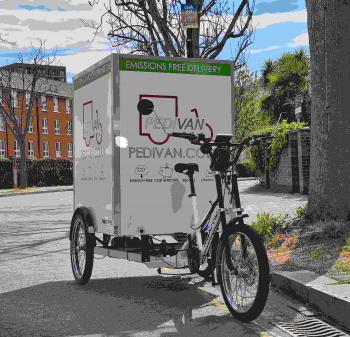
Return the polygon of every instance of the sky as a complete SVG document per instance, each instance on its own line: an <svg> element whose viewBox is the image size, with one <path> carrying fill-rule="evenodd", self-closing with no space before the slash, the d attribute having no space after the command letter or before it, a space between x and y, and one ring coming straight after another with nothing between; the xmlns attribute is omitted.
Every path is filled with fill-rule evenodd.
<svg viewBox="0 0 350 337"><path fill-rule="evenodd" d="M84 26L81 19L97 22L101 16L101 7L97 6L93 8L88 4L88 0L4 0L0 0L0 38L5 39L6 43L0 41L0 66L14 61L17 54L25 49L29 49L34 40L38 38L46 40L46 47L48 51L56 50L56 58L60 65L66 66L68 81L71 81L73 76L109 54L113 51L105 35L101 34L94 39L92 30ZM308 49L307 20L305 0L256 0L253 22L255 29L254 43L249 47L248 64L250 71L259 71L264 61L268 59L276 59L286 52L294 51L299 48ZM232 53L230 48L225 48L224 53L220 54L220 59L230 59Z"/></svg>

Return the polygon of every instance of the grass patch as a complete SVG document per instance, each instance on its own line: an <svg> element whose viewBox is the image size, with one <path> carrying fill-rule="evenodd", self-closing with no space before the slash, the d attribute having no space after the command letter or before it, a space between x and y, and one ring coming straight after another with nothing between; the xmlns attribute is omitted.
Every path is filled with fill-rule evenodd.
<svg viewBox="0 0 350 337"><path fill-rule="evenodd" d="M350 252L350 237L348 238L347 239L347 240L342 250L342 252Z"/></svg>
<svg viewBox="0 0 350 337"><path fill-rule="evenodd" d="M343 261L338 261L334 264L334 268L339 271L343 273L344 274L349 274L350 276L350 264L342 262Z"/></svg>
<svg viewBox="0 0 350 337"><path fill-rule="evenodd" d="M320 250L315 249L311 251L310 254L311 259L316 260L320 259L326 256L326 254L324 250L320 249Z"/></svg>
<svg viewBox="0 0 350 337"><path fill-rule="evenodd" d="M337 285L350 284L350 280L337 280L336 282L332 283L327 283L327 285Z"/></svg>

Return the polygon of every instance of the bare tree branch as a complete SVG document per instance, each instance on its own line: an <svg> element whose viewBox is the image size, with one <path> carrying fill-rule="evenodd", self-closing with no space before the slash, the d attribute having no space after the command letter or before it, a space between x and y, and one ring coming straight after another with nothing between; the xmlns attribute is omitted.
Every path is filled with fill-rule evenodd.
<svg viewBox="0 0 350 337"><path fill-rule="evenodd" d="M98 22L88 22L82 20L86 26L91 28L94 32L94 38L107 30L111 43L118 51L160 56L186 56L186 32L181 23L181 0L116 0L112 1L94 0L89 2L90 6L98 6L104 10ZM209 58L213 59L218 57L229 40L235 41L238 46L234 61L240 62L241 56L252 41L253 31L252 22L255 0L240 0L237 9L233 9L231 4L222 0L197 0L198 12L200 18L199 39L199 55L203 58Z"/></svg>
<svg viewBox="0 0 350 337"><path fill-rule="evenodd" d="M21 187L26 187L27 182L26 169L26 156L25 139L32 121L32 112L38 100L39 95L57 92L58 84L48 78L42 70L42 67L52 65L55 61L55 53L47 54L45 47L45 41L38 39L37 46L32 44L30 49L18 54L16 62L22 64L20 71L15 71L10 67L4 67L0 69L0 91L1 95L0 112L0 117L14 136L20 147L21 165ZM25 64L31 64L31 74L27 74Z"/></svg>

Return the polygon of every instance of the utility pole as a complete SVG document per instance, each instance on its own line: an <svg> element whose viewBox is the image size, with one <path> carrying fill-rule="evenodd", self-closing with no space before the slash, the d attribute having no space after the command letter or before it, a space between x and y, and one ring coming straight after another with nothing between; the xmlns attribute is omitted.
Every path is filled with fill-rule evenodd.
<svg viewBox="0 0 350 337"><path fill-rule="evenodd" d="M187 58L199 58L199 24L200 20L199 15L199 0L186 0L186 5L196 5L197 11L198 28L187 28L186 31L186 40Z"/></svg>

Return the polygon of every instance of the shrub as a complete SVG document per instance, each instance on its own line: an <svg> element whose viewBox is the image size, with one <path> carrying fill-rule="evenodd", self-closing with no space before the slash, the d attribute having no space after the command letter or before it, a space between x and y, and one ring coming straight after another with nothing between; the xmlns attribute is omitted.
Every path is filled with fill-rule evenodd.
<svg viewBox="0 0 350 337"><path fill-rule="evenodd" d="M242 161L241 163L236 164L236 170L238 174L239 177L254 177L255 175L255 168L253 171L251 164L251 160L247 159L249 160Z"/></svg>
<svg viewBox="0 0 350 337"><path fill-rule="evenodd" d="M27 160L27 186L48 186L71 185L73 182L73 166L71 161L67 160L60 160L45 159L41 160ZM12 161L7 159L0 160L0 189L12 188L13 184ZM17 158L17 167L18 179L20 176L20 160ZM18 182L20 182L19 178Z"/></svg>
<svg viewBox="0 0 350 337"><path fill-rule="evenodd" d="M295 209L295 211L298 218L299 218L305 215L307 206L307 204L299 206Z"/></svg>
<svg viewBox="0 0 350 337"><path fill-rule="evenodd" d="M258 214L256 220L252 222L251 227L254 229L262 236L263 240L267 240L271 238L274 234L278 232L282 232L285 228L286 224L285 217L281 214L275 215L267 213L261 213L263 214Z"/></svg>
<svg viewBox="0 0 350 337"><path fill-rule="evenodd" d="M0 188L5 189L11 188L13 185L12 165L12 161L6 158L1 158L0 161Z"/></svg>
<svg viewBox="0 0 350 337"><path fill-rule="evenodd" d="M258 130L253 133L260 134L269 134L273 136L271 142L267 142L256 145L251 148L251 153L252 157L256 164L256 167L263 171L267 168L273 171L278 165L279 161L282 151L287 144L287 136L289 132L304 128L306 125L305 123L301 123L293 122L289 123L284 119L278 126L276 130L274 126L272 126L259 130Z"/></svg>

